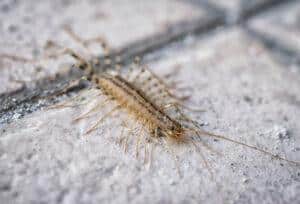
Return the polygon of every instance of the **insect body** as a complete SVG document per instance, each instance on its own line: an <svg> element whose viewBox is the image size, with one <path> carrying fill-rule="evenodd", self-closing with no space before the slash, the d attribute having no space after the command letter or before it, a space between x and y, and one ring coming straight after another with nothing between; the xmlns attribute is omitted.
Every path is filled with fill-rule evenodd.
<svg viewBox="0 0 300 204"><path fill-rule="evenodd" d="M228 141L260 152L268 155L274 158L286 161L295 164L299 164L299 162L292 161L251 145L234 140L222 135L211 133L203 130L199 128L199 124L193 120L185 113L185 109L192 110L185 106L184 106L179 98L170 93L167 86L163 83L161 78L156 75L150 70L147 68L140 67L135 76L131 70L127 76L123 76L119 71L113 74L109 73L95 74L92 70L93 65L86 62L77 66L81 69L86 71L89 80L92 82L106 95L117 102L117 107L113 111L123 108L135 118L139 122L143 124L148 130L152 138L165 139L170 139L179 143L190 143L198 149L199 149L195 142L200 142L204 147L212 151L201 139L202 136L207 136ZM98 123L86 132L89 133L93 131ZM205 158L203 158L204 162L206 163Z"/></svg>
<svg viewBox="0 0 300 204"><path fill-rule="evenodd" d="M106 74L104 75L96 76L91 79L106 93L109 94L114 98L134 116L136 120L140 121L147 127L151 134L155 137L168 137L178 139L182 137L184 133L184 130L180 123L170 117L162 108L156 104L144 93L136 87L125 80L125 79L118 75L116 76Z"/></svg>

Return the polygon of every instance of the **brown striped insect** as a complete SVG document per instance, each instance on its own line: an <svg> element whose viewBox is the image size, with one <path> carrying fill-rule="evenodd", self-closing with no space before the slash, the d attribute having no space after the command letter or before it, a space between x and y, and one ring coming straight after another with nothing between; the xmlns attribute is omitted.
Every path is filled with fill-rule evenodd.
<svg viewBox="0 0 300 204"><path fill-rule="evenodd" d="M117 111L124 110L133 118L142 125L148 134L148 141L171 141L177 144L191 144L200 154L206 166L208 167L207 162L200 150L199 143L204 147L212 151L214 151L200 139L204 136L207 136L228 141L254 150L268 155L274 158L286 161L290 163L299 164L299 162L290 160L279 156L272 153L251 145L231 139L225 136L216 134L203 130L200 126L198 122L189 117L186 111L196 111L185 106L182 98L176 96L170 91L170 87L164 82L163 78L158 76L145 66L140 65L137 61L135 67L126 71L121 70L118 64L113 72L107 71L96 75L94 68L100 63L98 60L87 60L70 49L63 49L62 53L70 55L78 61L74 66L84 71L86 79L92 83L96 88L100 90L103 95L107 97L107 101L113 102L116 104L111 110L96 121L90 128L86 130L86 135L97 129L103 121ZM100 106L98 103L97 105L75 119L75 122L87 117ZM106 55L108 62L109 51L105 42L101 41L102 46ZM72 33L73 38L77 39L77 41L81 41L79 37ZM59 104L63 107L67 104ZM81 43L85 46L87 44Z"/></svg>

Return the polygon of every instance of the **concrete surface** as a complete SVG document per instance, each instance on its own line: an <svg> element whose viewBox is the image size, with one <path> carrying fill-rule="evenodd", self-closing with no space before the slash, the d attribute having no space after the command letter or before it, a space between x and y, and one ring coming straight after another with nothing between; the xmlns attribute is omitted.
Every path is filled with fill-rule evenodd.
<svg viewBox="0 0 300 204"><path fill-rule="evenodd" d="M117 143L120 132L118 125L122 117L117 117L107 120L104 125L91 135L84 137L83 132L94 122L93 118L74 125L70 122L81 112L88 109L88 105L77 108L70 108L38 111L2 128L1 140L1 198L7 203L74 203L97 203L101 202L126 203L178 203L203 201L207 203L274 202L298 203L299 195L299 167L282 162L227 142L204 138L210 146L223 153L223 156L211 155L209 151L203 150L213 169L214 180L209 179L209 174L198 155L189 145L184 151L174 150L179 155L182 178L178 175L171 155L159 146L155 149L153 165L148 171L140 159L135 159L133 154L125 154ZM259 44L249 39L244 32L237 28L199 40L195 39L188 40L185 46L159 51L167 57L149 64L158 73L166 73L176 66L182 66L182 70L176 79L182 81L182 85L193 87L191 105L203 108L207 112L193 116L203 122L205 129L242 141L255 145L294 160L299 160L300 142L299 138L300 130L298 123L300 114L299 107L287 98L291 97L298 101L299 75L287 72L278 65ZM84 98L94 98L92 91L82 91L88 95ZM122 118L128 119L125 113Z"/></svg>
<svg viewBox="0 0 300 204"><path fill-rule="evenodd" d="M73 124L72 120L89 109L97 101L103 100L96 90L86 88L56 98L61 102L69 101L73 104L84 104L69 108L53 109L46 107L37 110L36 106L41 103L51 104L48 99L38 99L28 106L18 106L17 110L21 111L26 108L32 112L19 119L18 114L7 109L0 118L11 117L10 123L2 123L0 127L0 203L300 203L300 167L278 160L238 145L208 137L202 138L209 146L223 155L216 155L201 146L201 150L211 167L212 179L200 156L190 145L184 146L172 145L172 149L178 157L178 165L182 176L177 173L176 163L170 152L160 145L155 146L152 165L148 168L143 162L143 158L135 158L134 143L138 134L133 135L128 153L124 153L119 143L122 130L121 121L125 120L135 127L141 127L124 112L107 119L97 130L89 135L83 133L102 115L112 108L113 104L109 104L101 109L92 117ZM161 75L180 67L180 71L174 78L181 87L189 87L178 93L189 93L193 95L187 105L206 110L201 113L191 112L191 116L201 123L203 129L259 147L295 161L300 161L300 96L299 92L300 82L300 65L292 61L284 65L274 57L273 50L264 46L261 39L240 25L230 26L224 25L224 28L202 31L201 35L192 35L147 54L144 59L152 70ZM179 1L185 5L194 5L183 1ZM271 34L266 34L265 38L272 38ZM132 135L125 130L124 136ZM253 18L265 18L259 15ZM70 99L79 95L76 100ZM145 3L147 8L152 7Z"/></svg>

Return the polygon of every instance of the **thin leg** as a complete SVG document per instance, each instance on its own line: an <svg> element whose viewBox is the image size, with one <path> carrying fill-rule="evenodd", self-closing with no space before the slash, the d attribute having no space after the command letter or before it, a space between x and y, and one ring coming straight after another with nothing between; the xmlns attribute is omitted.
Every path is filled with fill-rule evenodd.
<svg viewBox="0 0 300 204"><path fill-rule="evenodd" d="M171 72L166 74L161 77L167 79L168 79L173 77L179 73L179 72L182 68L182 66L178 65L171 71Z"/></svg>
<svg viewBox="0 0 300 204"><path fill-rule="evenodd" d="M154 147L152 143L148 143L149 147L148 150L149 148L148 162L148 168L147 166L148 170L152 165L153 157Z"/></svg>
<svg viewBox="0 0 300 204"><path fill-rule="evenodd" d="M0 55L0 59L7 59L13 61L17 61L25 63L33 63L37 61L34 59L30 59L25 57L14 55L12 55L3 53L1 54Z"/></svg>
<svg viewBox="0 0 300 204"><path fill-rule="evenodd" d="M125 138L124 147L124 152L127 153L128 149L128 142L129 136L128 134Z"/></svg>
<svg viewBox="0 0 300 204"><path fill-rule="evenodd" d="M76 60L84 62L86 61L83 57L78 54L73 50L69 48L64 47L53 41L50 40L46 42L45 48L46 50L53 49L60 50L60 52L53 53L49 54L46 54L43 59L49 59L54 58L54 59L59 57L63 55L69 55L76 59Z"/></svg>
<svg viewBox="0 0 300 204"><path fill-rule="evenodd" d="M60 96L67 93L70 90L80 86L81 81L86 79L82 78L79 78L81 79L76 79L72 80L69 82L68 83L62 90L57 93L54 93L40 98L50 98L54 96L56 96L54 97Z"/></svg>
<svg viewBox="0 0 300 204"><path fill-rule="evenodd" d="M158 84L162 85L161 86L160 90L157 91L161 93L163 92L170 97L173 98L179 102L181 102L185 100L190 97L183 96L185 97L180 97L176 96L169 91L169 87L168 84L165 83L162 78L161 78L153 72L146 66L143 66L143 69L147 71L150 75L150 77L148 77L148 82L150 79L154 79L156 80Z"/></svg>
<svg viewBox="0 0 300 204"><path fill-rule="evenodd" d="M95 106L85 113L79 116L73 120L73 122L77 122L85 118L90 117L90 113L97 110L98 109L102 107L110 100L112 99L110 98L106 98L105 100L100 103L96 104Z"/></svg>
<svg viewBox="0 0 300 204"><path fill-rule="evenodd" d="M162 108L167 109L173 107L180 109L179 108L179 107L195 112L205 112L205 110L201 109L194 109L184 105L185 104L180 104L177 102L172 102L174 103L169 103L163 106L165 107Z"/></svg>
<svg viewBox="0 0 300 204"><path fill-rule="evenodd" d="M84 48L91 53L88 46L93 43L99 43L101 46L103 50L105 55L109 55L110 51L107 41L102 37L98 37L85 40L83 39L72 30L71 27L65 25L64 30L73 40L79 44Z"/></svg>
<svg viewBox="0 0 300 204"><path fill-rule="evenodd" d="M177 157L175 153L171 147L168 143L168 142L166 139L165 142L167 148L170 152L175 162L176 169L178 174L180 177L182 176L180 171L178 158Z"/></svg>
<svg viewBox="0 0 300 204"><path fill-rule="evenodd" d="M168 85L157 75L153 72L146 66L142 67L149 72L153 78L154 78L166 89L168 89Z"/></svg>
<svg viewBox="0 0 300 204"><path fill-rule="evenodd" d="M176 108L176 112L180 115L178 119L188 122L190 122L194 127L195 125L195 127L200 129L200 125L197 121L193 120L186 115L178 108Z"/></svg>
<svg viewBox="0 0 300 204"><path fill-rule="evenodd" d="M78 61L78 65L77 66L81 69L87 71L87 73L91 73L92 72L92 68L88 62L82 57L76 53L76 52L69 48L66 48L52 41L48 41L45 46L45 49L56 48L54 49L60 50L50 54L45 54L39 59L31 59L20 56L5 54L0 54L0 58L4 58L9 59L15 61L25 62L30 63L35 63L41 60L55 59L65 55L69 55L73 57L74 59Z"/></svg>
<svg viewBox="0 0 300 204"><path fill-rule="evenodd" d="M64 55L69 55L73 57L78 62L76 66L77 67L82 70L85 71L88 76L92 75L94 71L90 63L88 63L86 59L78 54L73 50L69 48L66 48L52 41L48 41L46 47L45 45L45 49L55 48L56 49L60 49L60 51L44 55L44 59L55 59Z"/></svg>
<svg viewBox="0 0 300 204"><path fill-rule="evenodd" d="M118 74L120 75L121 73L121 66L122 68L121 62L121 58L118 54L115 58L115 64L116 62L115 67L115 68Z"/></svg>
<svg viewBox="0 0 300 204"><path fill-rule="evenodd" d="M127 135L125 137L124 134L125 128L129 129L128 124L124 121L122 121L121 127L122 125L121 137L122 143L123 143L125 144L121 144L121 147L124 151L126 154L128 147L128 142L129 134L125 134ZM133 129L130 129L130 133L132 130Z"/></svg>
<svg viewBox="0 0 300 204"><path fill-rule="evenodd" d="M131 127L130 130L126 137L125 136L125 141L124 152L126 153L128 150L128 143L129 137L133 135L135 130L136 130L136 128L132 129Z"/></svg>
<svg viewBox="0 0 300 204"><path fill-rule="evenodd" d="M138 137L136 143L136 150L135 148L136 152L136 158L140 157L139 156L139 149L142 137L138 132Z"/></svg>
<svg viewBox="0 0 300 204"><path fill-rule="evenodd" d="M208 170L210 174L211 178L213 178L213 175L212 170L208 162L203 154L201 150L197 144L192 141L193 145L194 145L195 149L199 154L201 158L201 159L203 162L205 166Z"/></svg>
<svg viewBox="0 0 300 204"><path fill-rule="evenodd" d="M153 87L157 89L154 89L150 90L151 95L150 93L151 98L162 97L168 97L174 100L179 104L183 104L183 101L185 101L189 99L190 97L190 95L182 96L181 97L177 96L169 91L166 87L160 86L161 87L155 86Z"/></svg>
<svg viewBox="0 0 300 204"><path fill-rule="evenodd" d="M106 65L110 65L112 64L112 60L110 56L111 52L111 48L109 47L106 39L101 36L95 38L87 39L83 39L74 32L70 27L66 26L64 29L67 34L75 41L78 43L88 51L91 56L92 54L92 53L89 47L89 45L93 44L94 43L100 44L101 47L104 53L104 62ZM120 60L121 60L119 56L116 56L114 59L115 63L116 61L115 67L118 73L120 73L121 66L120 64Z"/></svg>
<svg viewBox="0 0 300 204"><path fill-rule="evenodd" d="M182 119L183 117L183 120L187 122L191 122L192 124L193 125L198 128L199 124L195 121L191 119L181 112L180 111L181 117ZM200 138L199 138L199 142L210 151L213 153L217 154L217 155L221 156L223 155L219 152L213 149L207 145L207 144L200 140ZM197 134L198 137L200 137L201 136Z"/></svg>
<svg viewBox="0 0 300 204"><path fill-rule="evenodd" d="M65 102L50 106L46 108L46 110L55 109L65 108L72 107L76 107L87 104L88 102L81 103L73 105L74 104L70 104L74 101L78 99L83 96L83 93L81 93L77 95L69 100L65 101Z"/></svg>
<svg viewBox="0 0 300 204"><path fill-rule="evenodd" d="M144 142L144 164L146 164L148 159L148 156L147 155L149 154L148 150L147 146L148 148L148 143Z"/></svg>
<svg viewBox="0 0 300 204"><path fill-rule="evenodd" d="M121 133L119 139L119 144L121 148L123 147L124 137L124 131L125 127L123 125L122 128Z"/></svg>
<svg viewBox="0 0 300 204"><path fill-rule="evenodd" d="M135 77L132 79L130 80L134 82L138 80L140 77L145 71L145 69L141 68L140 67L140 57L136 57L135 56L134 61L129 68L128 72L127 73L126 78L130 79L131 78L134 71L134 70L139 69L138 73L136 73Z"/></svg>
<svg viewBox="0 0 300 204"><path fill-rule="evenodd" d="M209 146L204 142L200 140L200 137L199 140L196 141L198 142L204 147L212 153L216 154L220 156L222 156L224 155L220 152L215 150Z"/></svg>
<svg viewBox="0 0 300 204"><path fill-rule="evenodd" d="M138 81L144 72L143 68L142 70L141 68L140 70L137 74L136 72L136 75L131 81L135 82Z"/></svg>
<svg viewBox="0 0 300 204"><path fill-rule="evenodd" d="M119 104L121 105L118 105L112 109L112 110L107 113L101 118L90 128L84 133L87 134L88 134L95 130L99 124L100 124L109 116L116 111L121 108L123 104Z"/></svg>

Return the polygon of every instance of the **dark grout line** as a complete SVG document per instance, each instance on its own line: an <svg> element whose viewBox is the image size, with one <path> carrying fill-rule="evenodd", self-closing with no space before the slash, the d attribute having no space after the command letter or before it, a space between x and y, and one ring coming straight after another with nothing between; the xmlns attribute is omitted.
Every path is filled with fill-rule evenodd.
<svg viewBox="0 0 300 204"><path fill-rule="evenodd" d="M270 10L281 5L287 4L291 2L295 2L297 0L267 0L266 2L254 4L251 4L251 1L242 1L242 9L241 14L239 18L239 23L242 23L247 21L254 16L256 16L262 13L268 12Z"/></svg>
<svg viewBox="0 0 300 204"><path fill-rule="evenodd" d="M279 0L270 0L265 3L254 6L244 5L245 10L244 14L241 18L240 24L250 37L262 44L268 50L271 55L273 55L275 60L280 63L284 65L296 64L300 66L300 56L299 52L292 48L287 46L279 41L274 39L270 36L256 31L249 26L249 21L255 17L262 14L262 13L267 14L267 12L270 12L290 3L297 2L294 0L287 0L283 1Z"/></svg>
<svg viewBox="0 0 300 204"><path fill-rule="evenodd" d="M207 11L218 15L223 16L224 19L226 16L226 9L222 8L221 8L207 0L185 0L185 3L189 3L193 5L194 6L198 6L199 8L203 8Z"/></svg>
<svg viewBox="0 0 300 204"><path fill-rule="evenodd" d="M300 66L300 54L295 50L273 39L269 36L260 33L246 26L245 25L244 29L248 34L249 36L263 44L266 49L268 49L270 54L274 55L276 60L282 64L286 65L295 64L296 64Z"/></svg>
<svg viewBox="0 0 300 204"><path fill-rule="evenodd" d="M247 32L249 36L258 41L265 46L266 49L268 49L270 54L274 56L274 60L275 59L280 63L286 65L295 64L300 65L300 53L296 50L291 47L290 47L266 34L261 33L257 31L249 26L249 21L253 18L257 16L263 14L261 13L267 14L267 12L271 12L274 10L278 9L283 6L297 1L293 0L285 0L284 2L279 0L275 0L267 3L262 6L262 8L266 8L263 10L259 9L259 13L252 13L255 8L253 8L249 11L248 15L245 16L244 22L241 23L241 25L246 32Z"/></svg>
<svg viewBox="0 0 300 204"><path fill-rule="evenodd" d="M71 69L70 76L58 76L54 79L42 79L35 82L33 87L24 87L20 90L10 93L1 94L0 99L1 108L0 111L0 125L6 123L10 122L14 117L18 118L39 109L44 106L55 103L54 96L58 96L64 89L68 88L69 80L75 80L81 77L81 74ZM80 83L76 86L70 87L71 91L77 91L85 87L85 84Z"/></svg>

